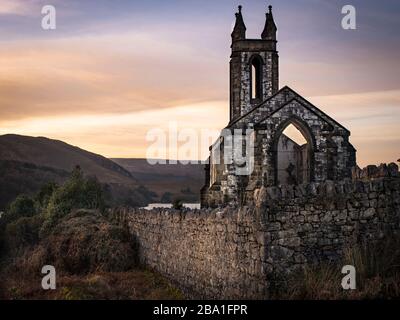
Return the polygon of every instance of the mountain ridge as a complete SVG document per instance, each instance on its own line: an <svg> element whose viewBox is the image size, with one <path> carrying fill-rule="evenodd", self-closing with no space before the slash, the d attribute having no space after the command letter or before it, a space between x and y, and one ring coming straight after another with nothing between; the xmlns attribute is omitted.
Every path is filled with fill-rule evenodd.
<svg viewBox="0 0 400 320"><path fill-rule="evenodd" d="M4 210L8 203L20 194L32 195L40 190L41 186L51 182L61 183L65 181L74 168L79 165L86 176L95 176L103 184L108 185L114 199L112 205L142 206L152 202L164 202L171 203L175 198L188 202L199 202L199 189L203 186L204 174L202 165L164 164L150 165L145 158L107 158L103 156L69 144L63 141L42 137L36 137L13 134L0 135L0 210Z"/></svg>
<svg viewBox="0 0 400 320"><path fill-rule="evenodd" d="M10 160L33 163L37 165L56 168L68 171L72 171L77 164L81 167L87 175L95 175L102 182L125 183L133 183L138 184L128 171L111 160L103 156L69 144L63 141L52 139L45 137L35 137L11 134L0 136L0 160Z"/></svg>
<svg viewBox="0 0 400 320"><path fill-rule="evenodd" d="M142 206L152 202L153 197L150 191L144 188L140 188L140 183L125 169L111 160L99 155L61 141L42 137L35 137L11 134L0 136L0 211L5 209L9 203L21 194L32 196L41 190L44 185L51 182L62 184L69 176L75 167L79 166L86 176L95 176L99 182L103 184L107 194L108 204L112 206L124 205L131 206Z"/></svg>

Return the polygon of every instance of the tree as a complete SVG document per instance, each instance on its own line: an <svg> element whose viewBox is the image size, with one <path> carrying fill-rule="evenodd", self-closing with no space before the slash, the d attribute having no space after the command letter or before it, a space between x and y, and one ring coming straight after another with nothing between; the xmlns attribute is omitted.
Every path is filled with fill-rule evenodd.
<svg viewBox="0 0 400 320"><path fill-rule="evenodd" d="M58 187L58 185L57 184L53 182L50 182L46 184L42 186L42 187L38 194L37 194L35 199L40 207L43 208L47 207L49 201L51 197L54 192Z"/></svg>

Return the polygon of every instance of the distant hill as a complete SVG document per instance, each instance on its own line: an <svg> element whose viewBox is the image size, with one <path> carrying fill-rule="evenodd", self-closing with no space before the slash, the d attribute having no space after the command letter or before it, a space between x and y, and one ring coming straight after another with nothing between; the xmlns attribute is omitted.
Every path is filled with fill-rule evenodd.
<svg viewBox="0 0 400 320"><path fill-rule="evenodd" d="M150 165L146 159L113 158L112 160L129 171L134 178L147 188L157 194L157 201L166 202L170 203L174 199L180 199L189 202L199 202L200 198L200 190L204 184L204 166L200 164L162 164Z"/></svg>
<svg viewBox="0 0 400 320"><path fill-rule="evenodd" d="M4 210L5 206L20 193L31 194L36 193L45 184L52 181L60 183L65 180L76 165L80 166L86 175L96 176L99 181L109 186L113 205L144 205L152 201L152 194L144 188L139 188L140 184L128 171L116 163L104 157L65 143L61 141L40 137L32 137L16 135L2 135L0 139L0 210Z"/></svg>
<svg viewBox="0 0 400 320"><path fill-rule="evenodd" d="M0 160L0 211L4 210L8 203L15 199L19 194L25 194L30 195L35 193L41 189L41 187L47 183L54 182L59 184L68 178L70 173L66 171L49 167L39 166L34 164L10 160Z"/></svg>
<svg viewBox="0 0 400 320"><path fill-rule="evenodd" d="M10 160L34 164L40 166L55 168L71 172L76 165L79 165L87 175L94 175L98 178L100 182L128 184L137 183L128 171L114 162L100 155L93 153L87 151L58 140L54 140L42 137L35 137L15 135L6 135L0 136L0 160Z"/></svg>

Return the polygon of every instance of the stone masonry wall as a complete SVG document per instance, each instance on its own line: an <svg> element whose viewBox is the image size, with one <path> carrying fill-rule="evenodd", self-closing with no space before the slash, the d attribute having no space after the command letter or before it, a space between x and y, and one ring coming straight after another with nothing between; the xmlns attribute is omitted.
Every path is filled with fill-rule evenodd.
<svg viewBox="0 0 400 320"><path fill-rule="evenodd" d="M158 271L178 285L183 291L191 297L202 298L221 298L232 297L255 298L263 296L265 288L261 265L264 243L264 234L258 232L253 216L244 210L235 210L231 207L226 209L209 211L191 210L183 212L167 209L156 209L149 211L136 209L121 209L115 213L119 215L121 220L126 222L138 245L139 258L142 263Z"/></svg>
<svg viewBox="0 0 400 320"><path fill-rule="evenodd" d="M340 259L344 249L362 243L376 241L400 230L400 178L380 178L370 181L362 181L334 183L330 181L318 184L261 188L254 193L254 205L242 208L228 207L212 209L178 211L166 209L148 211L141 209L123 209L113 210L112 214L122 223L127 225L137 244L140 261L159 272L174 282L191 297L202 298L266 298L270 285L308 265L318 264L322 261Z"/></svg>
<svg viewBox="0 0 400 320"><path fill-rule="evenodd" d="M254 129L255 136L254 149L254 157L247 157L254 161L254 169L251 174L244 179L239 178L237 172L238 166L232 156L231 163L221 163L221 169L216 176L218 181L216 185L212 184L202 190L202 207L215 207L242 198L243 189L253 191L257 188L263 186L267 187L278 185L278 152L277 148L280 137L288 125L292 124L299 129L307 141L308 155L308 166L309 176L307 180L320 183L327 180L340 181L352 177L352 168L356 166L356 151L349 141L350 132L288 87L285 87L268 99L251 112L228 125L230 130ZM225 155L230 155L228 151L230 142L226 144L224 139L218 139L222 155L220 159L225 159ZM214 162L210 161L210 169ZM242 147L242 144L234 147Z"/></svg>
<svg viewBox="0 0 400 320"><path fill-rule="evenodd" d="M344 249L352 247L357 244L363 244L383 239L387 235L400 233L400 178L384 178L371 181L363 181L334 183L330 181L320 184L311 184L307 186L271 188L261 189L258 196L258 205L265 226L266 274L274 278L280 277L296 271L306 265L313 265L323 261L334 261L341 258Z"/></svg>

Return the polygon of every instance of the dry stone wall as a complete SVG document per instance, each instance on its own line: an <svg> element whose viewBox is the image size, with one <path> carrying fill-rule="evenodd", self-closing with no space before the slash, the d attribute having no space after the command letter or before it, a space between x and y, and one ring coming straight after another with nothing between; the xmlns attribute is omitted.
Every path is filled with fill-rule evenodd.
<svg viewBox="0 0 400 320"><path fill-rule="evenodd" d="M220 210L207 211L203 210L192 210L181 212L169 209L155 209L150 211L134 209L121 209L117 212L120 220L126 222L138 246L139 258L142 263L158 271L177 284L189 296L199 298L216 298L233 297L254 298L262 296L265 290L264 281L261 265L264 245L264 234L258 231L253 216L249 214L247 210L237 210L230 207Z"/></svg>
<svg viewBox="0 0 400 320"><path fill-rule="evenodd" d="M334 183L330 181L324 183L299 186L270 187L256 190L253 205L241 208L229 206L223 208L179 211L170 209L146 210L129 208L113 210L112 214L122 223L127 225L137 245L140 261L159 272L177 284L189 297L202 298L266 298L271 285L285 279L288 274L297 272L307 265L317 264L323 261L340 259L345 248L357 244L376 241L400 230L400 178L379 178L372 181L362 181Z"/></svg>

